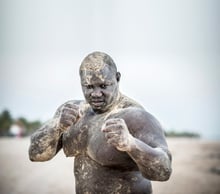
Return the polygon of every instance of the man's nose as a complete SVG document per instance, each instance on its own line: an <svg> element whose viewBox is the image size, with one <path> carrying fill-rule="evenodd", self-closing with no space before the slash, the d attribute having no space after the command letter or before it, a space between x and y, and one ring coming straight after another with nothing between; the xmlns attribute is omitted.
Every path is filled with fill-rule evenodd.
<svg viewBox="0 0 220 194"><path fill-rule="evenodd" d="M101 97L102 95L102 91L100 89L96 88L94 88L93 92L91 94L92 97Z"/></svg>

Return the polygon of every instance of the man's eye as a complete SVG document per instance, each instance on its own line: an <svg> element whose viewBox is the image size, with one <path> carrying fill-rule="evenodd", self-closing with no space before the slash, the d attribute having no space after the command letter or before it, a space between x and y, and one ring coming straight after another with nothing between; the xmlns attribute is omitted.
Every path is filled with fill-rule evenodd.
<svg viewBox="0 0 220 194"><path fill-rule="evenodd" d="M91 85L87 85L86 88L88 89L92 89L94 87Z"/></svg>
<svg viewBox="0 0 220 194"><path fill-rule="evenodd" d="M103 84L102 84L99 86L103 89L106 89L107 87L107 85Z"/></svg>

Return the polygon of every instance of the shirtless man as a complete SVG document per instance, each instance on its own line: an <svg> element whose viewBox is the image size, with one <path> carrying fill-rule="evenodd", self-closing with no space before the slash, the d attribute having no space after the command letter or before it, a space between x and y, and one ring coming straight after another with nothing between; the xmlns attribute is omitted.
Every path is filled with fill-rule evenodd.
<svg viewBox="0 0 220 194"><path fill-rule="evenodd" d="M148 194L152 193L152 189L150 180L161 181L165 181L169 179L171 172L171 155L168 149L163 130L159 122L140 105L138 103L119 92L120 73L117 71L116 66L111 57L104 53L98 52L94 52L87 56L83 61L80 67L80 73L82 89L86 101L75 100L66 102L58 108L53 118L34 133L31 138L31 142L29 150L29 156L31 161L46 161L52 159L62 147L67 157L74 157L74 169L76 188L76 194Z"/></svg>

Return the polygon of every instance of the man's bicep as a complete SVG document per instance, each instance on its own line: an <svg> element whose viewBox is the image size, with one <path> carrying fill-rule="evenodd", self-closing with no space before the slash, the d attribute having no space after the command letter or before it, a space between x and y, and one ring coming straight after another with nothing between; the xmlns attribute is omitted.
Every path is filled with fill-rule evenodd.
<svg viewBox="0 0 220 194"><path fill-rule="evenodd" d="M154 148L159 147L167 148L167 144L165 138L165 134L163 129L161 125L157 119L152 115L144 110L140 110L133 113L132 118L128 119L127 119L126 123L128 123L128 126L129 130L133 136L142 141L150 146Z"/></svg>
<svg viewBox="0 0 220 194"><path fill-rule="evenodd" d="M139 120L140 124L139 125L136 129L134 133L134 137L140 140L148 145L153 148L157 148L160 149L165 152L171 161L172 159L172 157L167 144L165 137L165 133L160 123L151 115L145 115L142 117L140 116L138 120Z"/></svg>

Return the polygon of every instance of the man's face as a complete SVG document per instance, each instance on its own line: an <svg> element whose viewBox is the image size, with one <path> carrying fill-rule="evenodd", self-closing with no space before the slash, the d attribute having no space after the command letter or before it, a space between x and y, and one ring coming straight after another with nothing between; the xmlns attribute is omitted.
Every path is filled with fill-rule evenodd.
<svg viewBox="0 0 220 194"><path fill-rule="evenodd" d="M98 113L102 113L108 111L113 105L114 107L115 100L117 99L119 90L118 87L118 81L117 83L115 72L110 69L106 64L103 68L94 70L88 69L84 69L81 74L81 83L84 96L86 100L90 105L95 112Z"/></svg>

